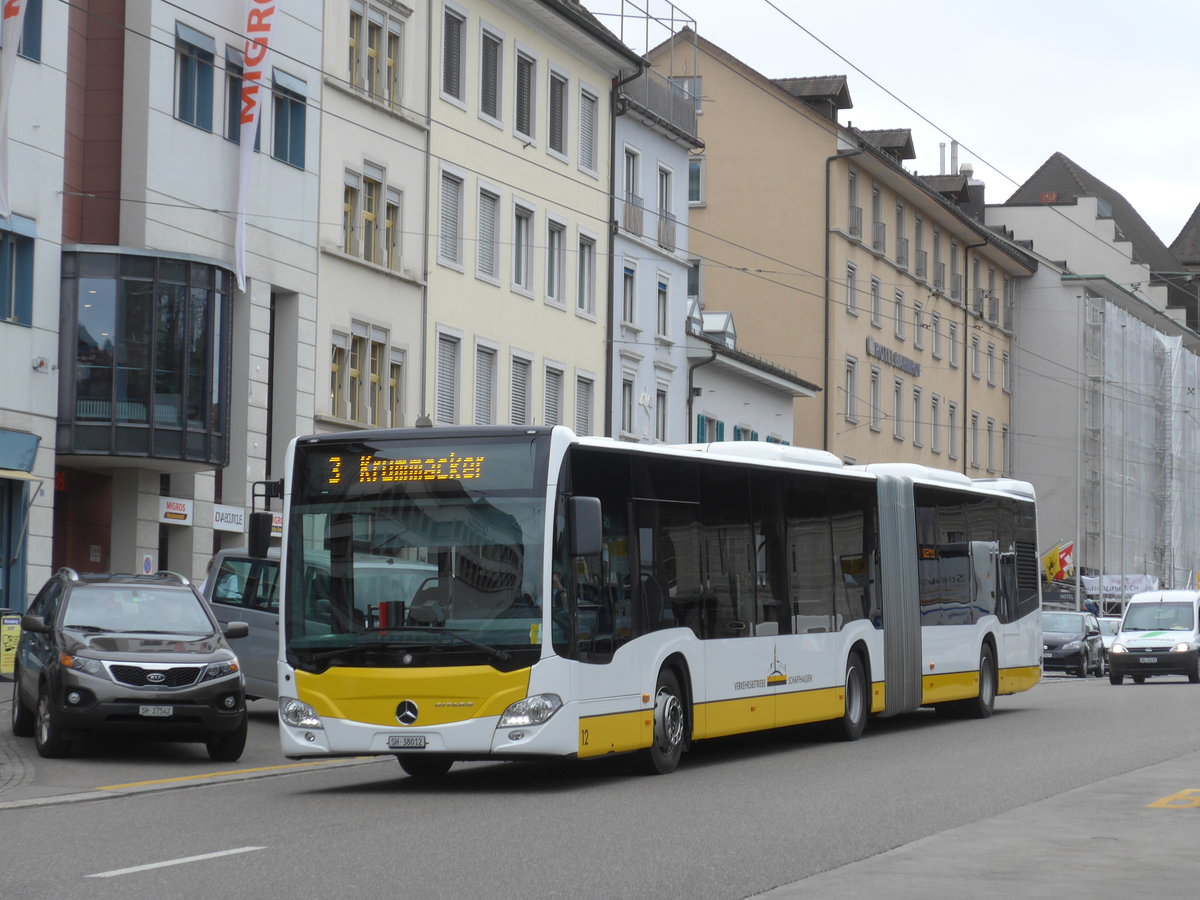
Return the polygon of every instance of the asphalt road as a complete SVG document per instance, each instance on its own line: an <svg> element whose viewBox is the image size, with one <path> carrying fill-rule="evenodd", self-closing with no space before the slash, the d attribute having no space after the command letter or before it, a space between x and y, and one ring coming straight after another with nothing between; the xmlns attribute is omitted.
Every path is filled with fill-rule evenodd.
<svg viewBox="0 0 1200 900"><path fill-rule="evenodd" d="M29 740L0 735L0 895L6 898L117 897L401 897L742 898L765 893L775 897L943 897L1126 896L1138 883L1166 893L1192 888L1200 876L1194 846L1200 818L1200 764L1200 687L1175 678L1113 688L1106 680L1049 676L1030 693L1000 698L992 720L947 722L926 711L891 720L872 720L865 739L851 745L829 741L822 729L806 728L699 744L674 775L655 778L631 776L620 762L459 764L444 780L409 779L390 758L296 767L278 755L269 703L256 706L247 755L234 766L210 764L200 747L147 745L132 759L116 744L84 748L71 760L40 761ZM1174 805L1151 806L1176 794Z"/></svg>

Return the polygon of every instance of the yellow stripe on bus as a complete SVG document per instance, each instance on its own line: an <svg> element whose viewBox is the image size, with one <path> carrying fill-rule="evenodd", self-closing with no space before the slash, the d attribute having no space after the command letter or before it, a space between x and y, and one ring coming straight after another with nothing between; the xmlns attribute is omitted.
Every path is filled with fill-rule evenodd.
<svg viewBox="0 0 1200 900"><path fill-rule="evenodd" d="M585 758L640 749L651 746L653 733L653 708L642 710L603 715L581 717L579 721L579 744L578 757Z"/></svg>
<svg viewBox="0 0 1200 900"><path fill-rule="evenodd" d="M415 727L431 727L479 717L500 715L510 704L527 696L530 674L529 668L502 673L487 665L467 667L438 667L405 669L336 667L319 674L296 671L296 685L299 699L313 707L319 715L384 726L397 727L396 710L400 701L411 700L417 704L419 712Z"/></svg>
<svg viewBox="0 0 1200 900"><path fill-rule="evenodd" d="M999 670L998 694L1009 694L1029 690L1039 682L1042 674L1040 665L1023 667L1016 667Z"/></svg>

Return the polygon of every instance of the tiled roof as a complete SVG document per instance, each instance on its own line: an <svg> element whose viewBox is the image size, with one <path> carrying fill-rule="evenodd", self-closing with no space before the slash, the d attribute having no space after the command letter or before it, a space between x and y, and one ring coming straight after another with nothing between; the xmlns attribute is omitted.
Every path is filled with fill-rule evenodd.
<svg viewBox="0 0 1200 900"><path fill-rule="evenodd" d="M848 76L840 75L838 76L818 76L772 79L772 82L796 98L808 101L819 100L832 100L838 109L849 109L853 107L848 88Z"/></svg>
<svg viewBox="0 0 1200 900"><path fill-rule="evenodd" d="M910 129L896 129L861 130L860 133L876 146L902 160L915 159L916 155Z"/></svg>
<svg viewBox="0 0 1200 900"><path fill-rule="evenodd" d="M949 174L945 175L918 176L922 181L933 190L954 201L967 201L968 197L968 180L966 176L961 174Z"/></svg>

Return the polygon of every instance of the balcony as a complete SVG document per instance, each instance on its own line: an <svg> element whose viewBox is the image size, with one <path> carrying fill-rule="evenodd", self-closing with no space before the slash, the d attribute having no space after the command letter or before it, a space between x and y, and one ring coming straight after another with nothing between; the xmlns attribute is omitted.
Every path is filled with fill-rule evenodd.
<svg viewBox="0 0 1200 900"><path fill-rule="evenodd" d="M848 231L851 236L862 239L862 207L852 205L849 208Z"/></svg>
<svg viewBox="0 0 1200 900"><path fill-rule="evenodd" d="M626 193L623 204L622 211L621 227L630 234L639 237L643 235L643 211L642 198L632 193Z"/></svg>
<svg viewBox="0 0 1200 900"><path fill-rule="evenodd" d="M926 279L928 276L928 253L924 250L916 250L916 257L915 276L919 279Z"/></svg>
<svg viewBox="0 0 1200 900"><path fill-rule="evenodd" d="M950 297L957 300L962 298L963 278L961 274L955 273L952 274L951 288Z"/></svg>
<svg viewBox="0 0 1200 900"><path fill-rule="evenodd" d="M886 247L886 223L879 221L873 222L872 239L872 248L876 251L883 253Z"/></svg>
<svg viewBox="0 0 1200 900"><path fill-rule="evenodd" d="M945 290L945 263L935 261L934 266L934 276L933 283L935 290Z"/></svg>
<svg viewBox="0 0 1200 900"><path fill-rule="evenodd" d="M657 242L659 247L669 252L674 252L676 248L676 217L668 211L659 209L658 215Z"/></svg>
<svg viewBox="0 0 1200 900"><path fill-rule="evenodd" d="M669 80L653 69L647 69L638 78L621 86L620 91L623 98L668 126L690 136L697 136L696 98L682 93L677 89L673 88Z"/></svg>
<svg viewBox="0 0 1200 900"><path fill-rule="evenodd" d="M978 315L982 317L984 313L984 293L983 289L979 287L975 287L972 291L972 307L974 312Z"/></svg>
<svg viewBox="0 0 1200 900"><path fill-rule="evenodd" d="M909 240L903 237L897 238L896 255L896 262L899 267L907 269L909 265Z"/></svg>

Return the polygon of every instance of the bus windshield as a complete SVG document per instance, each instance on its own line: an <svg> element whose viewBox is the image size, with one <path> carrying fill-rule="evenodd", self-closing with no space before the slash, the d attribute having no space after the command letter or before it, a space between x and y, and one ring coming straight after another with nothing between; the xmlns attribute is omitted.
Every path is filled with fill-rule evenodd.
<svg viewBox="0 0 1200 900"><path fill-rule="evenodd" d="M454 665L528 663L540 650L545 492L530 475L530 440L523 443L474 449L475 456L458 455L456 477L427 477L416 474L455 455L446 447L400 445L341 448L334 454L322 445L320 458L294 496L291 511L284 612L289 663L318 672L330 666ZM524 457L524 477L506 478L504 462ZM369 469L393 472L391 479L375 479Z"/></svg>

